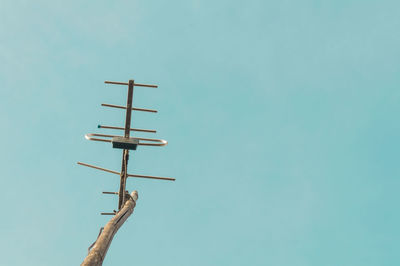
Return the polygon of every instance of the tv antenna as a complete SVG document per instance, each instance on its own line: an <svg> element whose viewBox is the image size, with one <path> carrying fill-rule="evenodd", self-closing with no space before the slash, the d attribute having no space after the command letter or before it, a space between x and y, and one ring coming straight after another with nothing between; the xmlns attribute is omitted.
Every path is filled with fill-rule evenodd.
<svg viewBox="0 0 400 266"><path fill-rule="evenodd" d="M106 142L110 142L113 148L122 149L122 164L120 172L115 171L86 163L78 162L78 164L84 166L114 174L120 176L120 181L119 192L110 192L104 191L103 194L111 194L118 195L118 211L100 213L103 215L115 215L100 232L98 238L89 248L89 254L81 265L102 265L105 256L112 239L117 231L133 211L138 197L137 191L133 191L130 195L126 189L126 182L128 177L175 181L175 178L132 174L128 174L129 150L136 150L138 146L163 146L167 145L167 141L162 139L147 138L131 137L129 132L133 131L151 133L156 133L156 130L132 128L131 121L132 111L157 113L157 110L139 108L133 107L133 97L134 87L139 87L158 88L158 85L151 85L135 83L134 80L129 80L129 83L123 82L105 81L106 84L121 85L128 86L127 102L126 106L122 106L110 104L101 104L101 106L126 110L125 127L120 127L114 126L98 125L98 128L120 130L124 131L124 136L93 133L86 134L85 138L92 141Z"/></svg>

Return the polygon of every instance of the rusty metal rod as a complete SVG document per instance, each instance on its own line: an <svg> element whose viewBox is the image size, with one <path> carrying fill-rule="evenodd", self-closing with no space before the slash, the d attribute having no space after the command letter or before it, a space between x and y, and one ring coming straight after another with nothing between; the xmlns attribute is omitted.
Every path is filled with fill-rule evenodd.
<svg viewBox="0 0 400 266"><path fill-rule="evenodd" d="M120 210L123 206L125 202L125 191L127 175L127 171L129 156L129 150L124 148L122 156L122 161L120 178L119 197L118 206L118 210ZM133 92L134 88L134 80L129 80L128 87L127 99L126 108L126 117L124 131L124 137L129 139L130 135L131 116L132 112Z"/></svg>
<svg viewBox="0 0 400 266"><path fill-rule="evenodd" d="M157 113L158 111L153 109L137 108L136 109L135 107L131 109L135 111L139 111L148 112ZM123 106L108 104L101 104L101 106L108 107L116 108L121 109L127 109L127 107Z"/></svg>
<svg viewBox="0 0 400 266"><path fill-rule="evenodd" d="M140 175L136 175L128 174L128 177L142 178L153 179L164 180L173 181L177 180L174 178L164 177L150 176Z"/></svg>
<svg viewBox="0 0 400 266"><path fill-rule="evenodd" d="M159 111L152 109L138 108L133 107L132 109L133 111L137 111L148 112L156 113Z"/></svg>
<svg viewBox="0 0 400 266"><path fill-rule="evenodd" d="M166 180L175 181L175 178L167 177L156 176L142 175L133 175L129 174L126 176L130 177L147 178L151 179L155 179ZM107 169L89 164L85 163L78 162L79 165L87 166L88 167L103 171L118 175L121 175L118 172ZM102 193L107 194L113 194L117 195L120 193L118 192L109 192L105 191Z"/></svg>
<svg viewBox="0 0 400 266"><path fill-rule="evenodd" d="M104 81L105 84L109 84L122 85L128 85L128 83L124 82L120 82L108 81Z"/></svg>
<svg viewBox="0 0 400 266"><path fill-rule="evenodd" d="M123 82L106 81L105 81L104 83L107 84L123 85L129 85L129 83ZM151 85L143 84L135 83L132 85L136 86L145 87L158 88L158 86L156 85Z"/></svg>
<svg viewBox="0 0 400 266"><path fill-rule="evenodd" d="M134 83L134 86L145 87L158 88L158 86L156 85L152 85L144 84Z"/></svg>
<svg viewBox="0 0 400 266"><path fill-rule="evenodd" d="M107 104L101 104L101 106L109 107L122 109L126 109L126 107L117 105Z"/></svg>
<svg viewBox="0 0 400 266"><path fill-rule="evenodd" d="M107 169L92 165L80 162L77 162L77 164L88 167L93 168L99 170L100 170L111 173L118 175L120 175L120 173L112 170Z"/></svg>
<svg viewBox="0 0 400 266"><path fill-rule="evenodd" d="M98 125L98 128L112 129L123 130L125 129L122 127L107 126L103 125ZM145 132L152 133L156 133L156 130L140 129L134 128L129 129L132 131Z"/></svg>
<svg viewBox="0 0 400 266"><path fill-rule="evenodd" d="M130 174L126 175L129 177L144 178L152 179L167 180L174 181L177 179L168 177L148 176L144 175L137 175ZM80 165L85 166L99 170L100 170L118 175L120 175L120 173L107 169L92 165L80 162L76 162ZM119 192L102 192L105 194L119 194Z"/></svg>

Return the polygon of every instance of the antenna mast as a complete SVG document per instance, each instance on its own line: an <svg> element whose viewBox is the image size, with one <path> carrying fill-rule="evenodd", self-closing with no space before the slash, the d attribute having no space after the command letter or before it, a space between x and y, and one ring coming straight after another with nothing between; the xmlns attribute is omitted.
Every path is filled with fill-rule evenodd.
<svg viewBox="0 0 400 266"><path fill-rule="evenodd" d="M120 197L119 198L118 209L120 209L122 205L125 201L125 191L127 175L127 169L129 157L129 149L124 149L123 151L122 164L121 171L120 186L119 193ZM129 80L128 89L127 101L126 116L124 134L124 138L129 139L130 135L131 114L132 112L132 102L133 94L134 80Z"/></svg>
<svg viewBox="0 0 400 266"><path fill-rule="evenodd" d="M103 215L116 215L100 231L98 238L89 248L89 254L81 265L101 265L108 249L115 234L122 225L131 214L136 204L138 197L137 191L133 191L130 195L126 189L126 182L128 177L142 178L175 181L175 178L142 175L132 174L128 174L129 150L137 150L137 146L163 146L167 145L167 141L160 139L138 138L130 137L130 132L135 131L151 133L156 133L155 130L131 128L131 121L132 111L139 111L157 113L156 110L132 107L134 87L143 87L156 88L159 86L135 83L134 80L129 80L129 83L121 82L105 81L106 84L123 85L128 85L127 102L126 106L121 106L109 104L102 104L102 106L127 110L126 111L125 127L107 126L99 125L98 128L121 130L125 131L123 136L92 133L86 134L85 138L92 141L111 142L113 148L122 149L122 162L121 171L119 172L96 166L80 162L78 164L84 166L103 171L115 174L120 176L120 183L119 192L103 192L103 194L114 194L119 196L118 205L118 211L114 211L110 213L100 213Z"/></svg>

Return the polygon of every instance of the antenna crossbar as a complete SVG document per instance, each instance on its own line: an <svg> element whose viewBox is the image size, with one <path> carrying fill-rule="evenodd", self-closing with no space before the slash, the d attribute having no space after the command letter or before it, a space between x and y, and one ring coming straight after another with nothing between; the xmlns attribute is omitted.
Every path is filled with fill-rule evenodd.
<svg viewBox="0 0 400 266"><path fill-rule="evenodd" d="M107 81L103 82L106 84L122 85L129 85L129 83L123 82ZM158 87L157 85L151 85L143 84L136 83L132 84L135 86L144 87L159 88Z"/></svg>
<svg viewBox="0 0 400 266"><path fill-rule="evenodd" d="M133 111L137 111L148 112L157 113L158 111L153 109L137 108L133 107L132 109ZM114 108L123 109L127 109L127 107L123 106L108 104L103 104L105 103L101 104L101 106Z"/></svg>
<svg viewBox="0 0 400 266"><path fill-rule="evenodd" d="M108 126L102 125L98 125L98 128L110 129L123 130L125 129L122 127ZM143 129L131 128L130 131L146 132L151 133L156 133L156 130Z"/></svg>
<svg viewBox="0 0 400 266"><path fill-rule="evenodd" d="M173 178L167 177L149 176L141 175L136 175L128 174L128 177L143 178L154 179L163 180L174 181L177 179Z"/></svg>
<svg viewBox="0 0 400 266"><path fill-rule="evenodd" d="M127 177L143 178L152 179L167 180L171 181L175 181L175 178L165 177L153 176L141 175L127 174ZM80 162L77 162L77 164L91 168L95 169L100 170L118 175L120 175L120 173L116 171L111 170L104 168L88 164ZM120 193L118 192L102 192L105 194L114 194L118 195Z"/></svg>
<svg viewBox="0 0 400 266"><path fill-rule="evenodd" d="M120 175L120 173L112 170L107 169L92 165L80 162L77 162L78 165L80 165L95 169L100 170L111 173L118 175Z"/></svg>

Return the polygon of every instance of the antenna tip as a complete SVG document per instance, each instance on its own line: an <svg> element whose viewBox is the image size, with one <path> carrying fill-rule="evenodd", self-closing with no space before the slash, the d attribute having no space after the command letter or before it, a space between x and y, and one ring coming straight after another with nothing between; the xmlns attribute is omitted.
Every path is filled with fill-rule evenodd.
<svg viewBox="0 0 400 266"><path fill-rule="evenodd" d="M101 125L99 123L97 127L100 128L101 128Z"/></svg>

